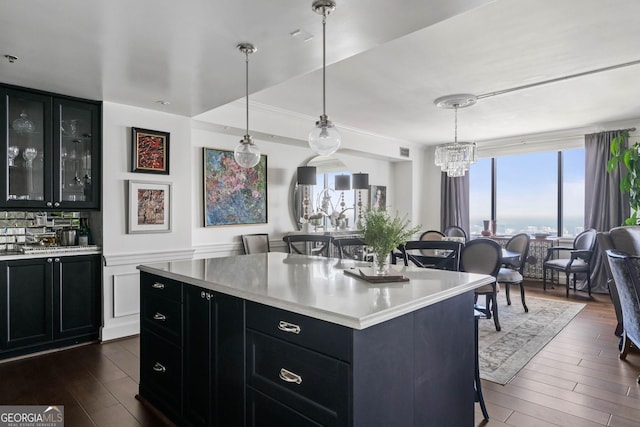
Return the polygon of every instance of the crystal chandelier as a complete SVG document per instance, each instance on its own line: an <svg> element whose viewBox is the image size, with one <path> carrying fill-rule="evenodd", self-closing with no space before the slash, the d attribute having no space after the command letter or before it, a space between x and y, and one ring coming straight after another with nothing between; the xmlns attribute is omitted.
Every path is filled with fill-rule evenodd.
<svg viewBox="0 0 640 427"><path fill-rule="evenodd" d="M242 43L236 46L239 51L245 54L246 70L245 89L246 87L246 132L244 137L236 147L234 151L234 159L238 165L244 168L252 168L258 164L260 160L260 151L253 141L249 133L249 99L248 84L249 60L248 58L249 54L256 52L257 49L250 43Z"/></svg>
<svg viewBox="0 0 640 427"><path fill-rule="evenodd" d="M476 162L476 144L468 142L458 142L457 137L457 114L458 108L464 108L475 104L477 100L476 96L469 94L458 94L438 98L434 102L438 108L455 109L454 142L436 147L435 154L435 165L440 167L442 172L446 172L449 177L459 177L464 176L472 164Z"/></svg>
<svg viewBox="0 0 640 427"><path fill-rule="evenodd" d="M330 155L337 151L341 144L341 138L340 134L326 114L326 81L325 77L326 65L326 18L328 14L335 10L336 4L334 0L315 0L312 5L312 9L317 13L322 15L323 41L323 111L319 121L316 122L316 127L310 132L308 140L310 148L319 155Z"/></svg>

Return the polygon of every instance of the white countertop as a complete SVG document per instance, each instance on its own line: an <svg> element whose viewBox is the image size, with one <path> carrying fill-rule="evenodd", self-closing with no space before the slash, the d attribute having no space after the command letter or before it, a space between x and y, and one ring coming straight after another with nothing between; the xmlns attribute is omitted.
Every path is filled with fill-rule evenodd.
<svg viewBox="0 0 640 427"><path fill-rule="evenodd" d="M0 251L0 261L4 261L24 259L43 258L58 256L71 256L88 255L101 254L102 250L100 246L93 245L85 247L77 246L68 246L66 247L62 246L44 247L40 250L32 253L24 253L20 250L8 251Z"/></svg>
<svg viewBox="0 0 640 427"><path fill-rule="evenodd" d="M356 329L363 329L461 294L490 283L494 280L491 276L412 267L393 266L410 278L409 282L374 284L344 274L343 270L356 265L354 261L271 252L267 254L243 255L220 258L168 262L138 266L139 270L275 307Z"/></svg>

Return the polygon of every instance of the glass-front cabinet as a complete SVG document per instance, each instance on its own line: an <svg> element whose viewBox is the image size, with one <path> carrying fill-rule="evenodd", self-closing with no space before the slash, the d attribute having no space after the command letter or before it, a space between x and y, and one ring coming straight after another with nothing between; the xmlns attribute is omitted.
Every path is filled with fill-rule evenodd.
<svg viewBox="0 0 640 427"><path fill-rule="evenodd" d="M100 168L101 106L99 102L81 100L32 91L0 86L0 95L2 99L0 124L2 133L2 150L6 167L0 187L0 208L41 209L100 209Z"/></svg>

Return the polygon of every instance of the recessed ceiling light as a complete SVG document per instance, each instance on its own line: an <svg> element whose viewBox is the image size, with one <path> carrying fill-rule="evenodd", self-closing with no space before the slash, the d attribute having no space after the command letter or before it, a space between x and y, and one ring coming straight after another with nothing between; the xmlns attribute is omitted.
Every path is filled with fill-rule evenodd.
<svg viewBox="0 0 640 427"><path fill-rule="evenodd" d="M18 56L9 54L5 54L4 57L11 63L15 63L19 58Z"/></svg>
<svg viewBox="0 0 640 427"><path fill-rule="evenodd" d="M159 100L155 102L162 105L170 105L170 101L163 100Z"/></svg>

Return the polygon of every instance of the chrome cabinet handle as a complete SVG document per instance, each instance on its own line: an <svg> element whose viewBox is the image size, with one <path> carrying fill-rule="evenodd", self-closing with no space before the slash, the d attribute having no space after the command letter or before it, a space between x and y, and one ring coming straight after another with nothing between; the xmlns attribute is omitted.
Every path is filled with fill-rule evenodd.
<svg viewBox="0 0 640 427"><path fill-rule="evenodd" d="M54 202L54 207L59 207L60 205L60 203L58 202Z"/></svg>
<svg viewBox="0 0 640 427"><path fill-rule="evenodd" d="M155 313L153 317L154 320L164 321L166 320L166 316L160 313Z"/></svg>
<svg viewBox="0 0 640 427"><path fill-rule="evenodd" d="M279 373L279 378L284 381L286 382L300 384L302 383L302 377L282 367Z"/></svg>
<svg viewBox="0 0 640 427"><path fill-rule="evenodd" d="M166 286L162 283L156 282L152 285L152 288L159 289L164 289L165 287Z"/></svg>
<svg viewBox="0 0 640 427"><path fill-rule="evenodd" d="M282 331L290 333L298 334L302 331L299 325L294 324L284 321L280 321L278 325L278 329Z"/></svg>
<svg viewBox="0 0 640 427"><path fill-rule="evenodd" d="M213 296L214 295L208 292L202 291L201 292L201 298L205 299L206 298L209 302Z"/></svg>
<svg viewBox="0 0 640 427"><path fill-rule="evenodd" d="M60 262L60 258L55 258L54 261L56 262Z"/></svg>
<svg viewBox="0 0 640 427"><path fill-rule="evenodd" d="M158 362L157 361L153 367L153 369L156 373L157 372L163 373L166 372L166 367L161 364Z"/></svg>
<svg viewBox="0 0 640 427"><path fill-rule="evenodd" d="M53 206L52 202L48 201L46 204L47 207L51 207Z"/></svg>
<svg viewBox="0 0 640 427"><path fill-rule="evenodd" d="M47 262L50 263L54 262L53 261L53 259L51 258L47 258Z"/></svg>

